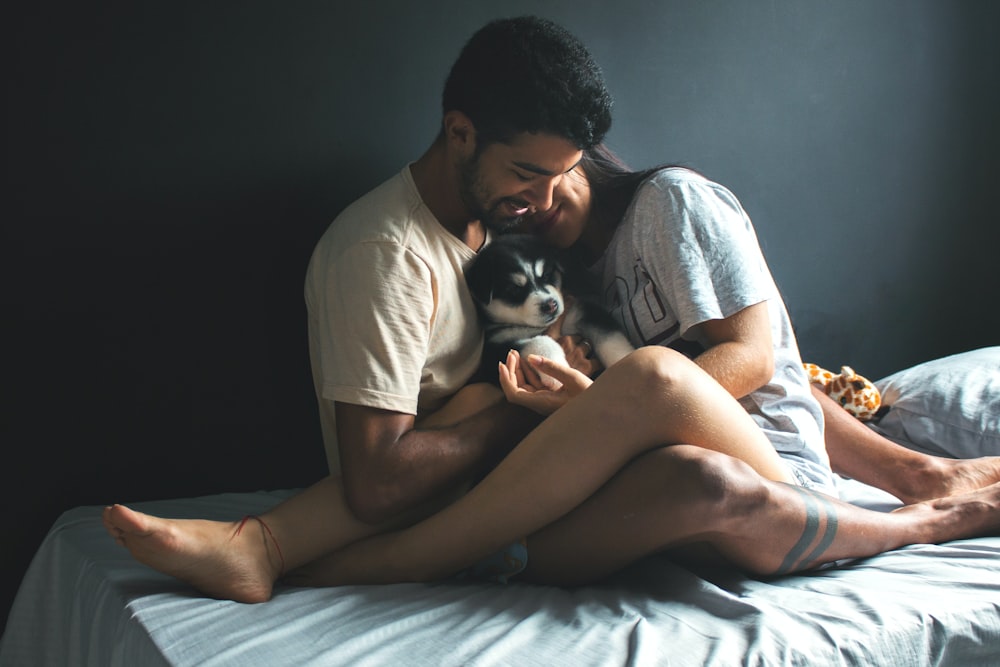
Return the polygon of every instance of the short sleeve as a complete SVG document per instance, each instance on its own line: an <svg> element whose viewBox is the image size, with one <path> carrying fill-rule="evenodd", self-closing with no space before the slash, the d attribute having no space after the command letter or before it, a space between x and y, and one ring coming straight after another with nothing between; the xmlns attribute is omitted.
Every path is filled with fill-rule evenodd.
<svg viewBox="0 0 1000 667"><path fill-rule="evenodd" d="M639 256L643 258L643 268L677 315L681 336L692 327L706 321L726 318L749 306L770 299L773 289L752 226L738 201L728 190L708 181L688 179L663 179L648 181L637 194L634 214L657 223L644 225L648 231L637 238Z"/></svg>
<svg viewBox="0 0 1000 667"><path fill-rule="evenodd" d="M422 372L427 355L430 325L434 314L434 293L433 276L426 263L403 246L388 242L365 242L343 251L327 269L325 286L321 291L318 324L321 375L320 388L323 397L331 400L416 414Z"/></svg>

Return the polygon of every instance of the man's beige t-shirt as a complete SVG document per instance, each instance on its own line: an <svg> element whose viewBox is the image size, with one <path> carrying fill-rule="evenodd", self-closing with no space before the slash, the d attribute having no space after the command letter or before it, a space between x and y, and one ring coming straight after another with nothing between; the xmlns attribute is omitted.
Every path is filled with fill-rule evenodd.
<svg viewBox="0 0 1000 667"><path fill-rule="evenodd" d="M407 168L348 207L335 219L316 246L308 268L305 287L311 364L329 467L333 474L340 470L333 401L385 409L415 415L436 409L469 380L479 366L483 337L475 307L464 280L463 267L476 253L443 227L424 204Z"/></svg>

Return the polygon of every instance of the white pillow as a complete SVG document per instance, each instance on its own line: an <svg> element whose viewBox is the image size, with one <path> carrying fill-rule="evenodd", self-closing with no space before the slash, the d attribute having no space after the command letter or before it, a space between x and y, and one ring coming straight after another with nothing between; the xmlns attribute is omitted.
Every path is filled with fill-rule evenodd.
<svg viewBox="0 0 1000 667"><path fill-rule="evenodd" d="M927 453L956 458L971 458L987 455L1000 455L1000 347L988 347L935 360L900 371L875 383L882 395L882 403L892 407L872 428L893 440Z"/></svg>

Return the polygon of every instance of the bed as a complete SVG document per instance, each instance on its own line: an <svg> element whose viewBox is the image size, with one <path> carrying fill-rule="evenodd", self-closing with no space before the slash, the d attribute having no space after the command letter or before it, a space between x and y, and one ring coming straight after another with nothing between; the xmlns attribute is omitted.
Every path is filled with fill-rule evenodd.
<svg viewBox="0 0 1000 667"><path fill-rule="evenodd" d="M729 570L690 571L661 558L648 558L602 584L572 590L515 583L507 585L461 582L311 589L279 587L271 602L254 606L203 598L182 584L136 563L103 532L98 506L67 510L54 524L30 566L14 604L0 648L0 665L547 665L1000 665L1000 536L961 540L941 545L919 545L809 573L766 580L751 579ZM1000 449L1000 348L989 348L912 368L878 383L895 419L879 423L887 435L922 449L954 456L990 453ZM284 490L138 503L138 509L168 516L228 519L250 512L262 512L295 491ZM852 480L841 480L843 499L886 512L899 503L893 497Z"/></svg>

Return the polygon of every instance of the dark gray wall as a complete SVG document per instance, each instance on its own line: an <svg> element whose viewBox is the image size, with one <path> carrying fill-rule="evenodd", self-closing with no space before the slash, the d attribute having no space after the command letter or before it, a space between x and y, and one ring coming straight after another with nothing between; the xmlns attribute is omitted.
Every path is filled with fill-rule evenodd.
<svg viewBox="0 0 1000 667"><path fill-rule="evenodd" d="M344 3L320 2L31 3L8 23L2 226L4 332L13 335L5 356L3 525L0 612L4 613L31 554L58 513L75 505L309 484L325 469L307 366L301 284L310 248L341 207L419 155L437 131L439 91L448 67L467 36L491 17L536 12L564 23L587 43L603 66L618 104L610 144L637 167L666 161L688 163L731 187L748 208L795 321L806 359L834 367L846 362L872 378L937 355L997 343L995 161L999 146L997 3L927 0L822 2L570 1L489 3L457 0L431 3L392 2Z"/></svg>

